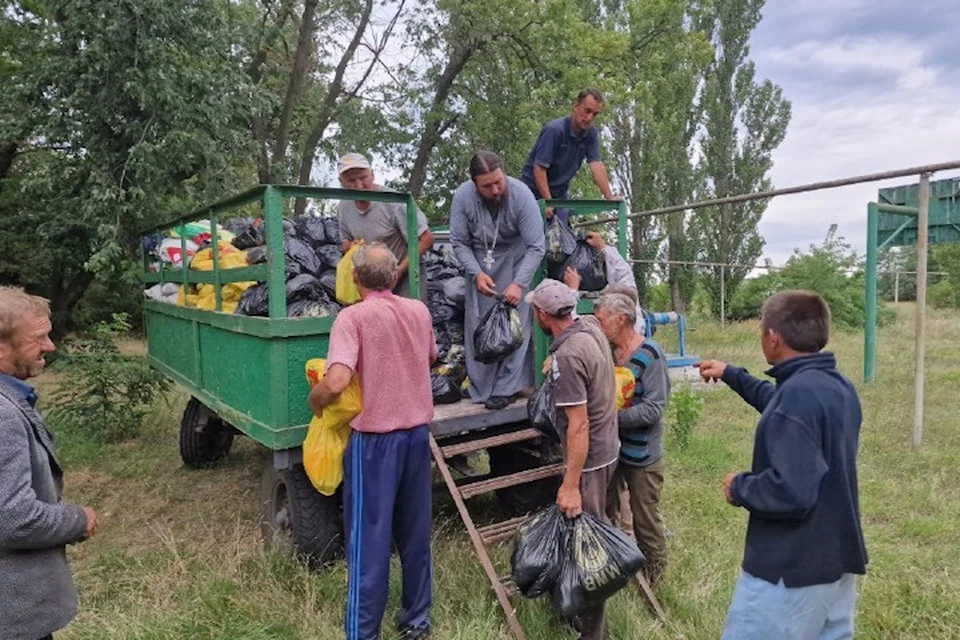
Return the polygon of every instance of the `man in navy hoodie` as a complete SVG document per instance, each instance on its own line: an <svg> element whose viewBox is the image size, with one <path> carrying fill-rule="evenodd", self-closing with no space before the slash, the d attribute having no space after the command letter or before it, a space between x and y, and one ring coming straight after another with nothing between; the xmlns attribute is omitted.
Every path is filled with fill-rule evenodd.
<svg viewBox="0 0 960 640"><path fill-rule="evenodd" d="M865 574L867 555L861 529L856 466L861 409L854 385L837 370L834 354L821 351L829 341L830 309L818 294L808 291L783 291L764 302L761 323L761 346L776 385L757 379L742 368L708 360L698 364L703 380L722 380L762 414L756 432L751 472L729 473L722 485L727 502L750 512L742 567L721 640L832 640L853 638L857 575Z"/></svg>

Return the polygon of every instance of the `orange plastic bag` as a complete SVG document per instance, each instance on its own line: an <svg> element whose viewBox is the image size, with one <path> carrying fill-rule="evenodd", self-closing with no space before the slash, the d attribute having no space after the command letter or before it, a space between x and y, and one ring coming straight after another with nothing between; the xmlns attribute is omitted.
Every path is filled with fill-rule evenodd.
<svg viewBox="0 0 960 640"><path fill-rule="evenodd" d="M636 380L632 372L629 368L619 366L615 368L615 373L617 389L616 402L616 407L618 411L625 408L629 408L632 404L636 387Z"/></svg>
<svg viewBox="0 0 960 640"><path fill-rule="evenodd" d="M353 256L359 245L355 245L350 247L339 262L336 269L336 283L335 292L337 301L344 305L349 305L361 301L360 293L353 278L354 268L352 260Z"/></svg>
<svg viewBox="0 0 960 640"><path fill-rule="evenodd" d="M324 408L322 417L313 416L302 449L304 469L313 485L322 495L332 496L343 480L343 457L350 434L350 421L359 414L362 408L362 395L358 377L354 375L347 387L340 395L336 401ZM325 359L311 359L306 364L306 377L311 387L321 380L326 363Z"/></svg>

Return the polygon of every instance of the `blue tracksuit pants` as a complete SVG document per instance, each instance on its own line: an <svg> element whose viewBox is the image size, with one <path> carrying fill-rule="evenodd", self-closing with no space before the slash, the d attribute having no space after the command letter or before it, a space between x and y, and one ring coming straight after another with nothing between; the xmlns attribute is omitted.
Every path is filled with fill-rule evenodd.
<svg viewBox="0 0 960 640"><path fill-rule="evenodd" d="M372 640L378 638L388 595L391 542L395 542L402 566L402 603L397 622L402 629L421 629L429 626L429 615L432 598L432 565L431 542L432 514L432 476L428 426L422 426L383 434L352 432L344 456L344 510L348 575L348 592L345 626L347 640Z"/></svg>

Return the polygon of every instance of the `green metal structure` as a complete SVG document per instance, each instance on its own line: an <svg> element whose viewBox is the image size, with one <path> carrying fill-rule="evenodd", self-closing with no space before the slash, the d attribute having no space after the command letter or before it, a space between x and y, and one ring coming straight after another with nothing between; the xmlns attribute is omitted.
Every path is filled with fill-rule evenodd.
<svg viewBox="0 0 960 640"><path fill-rule="evenodd" d="M214 270L206 272L191 271L185 258L180 267L150 272L144 262L144 283L214 284L216 293L216 311L184 307L156 301L144 301L149 363L187 389L196 398L233 427L273 451L300 448L312 415L307 403L309 388L302 370L307 359L326 356L333 318L286 318L283 221L285 202L291 198L354 200L405 203L407 210L409 265L410 291L419 291L419 268L416 220L416 206L410 194L279 185L264 185L144 231L150 234L177 228L195 220L211 220ZM265 226L267 264L221 270L216 224L238 208L259 203ZM267 282L269 317L253 317L222 313L221 284L244 281ZM181 232L182 256L187 256L186 234Z"/></svg>
<svg viewBox="0 0 960 640"><path fill-rule="evenodd" d="M888 246L916 245L918 232L918 214L919 184L912 184L897 187L880 189L878 193L878 202L869 202L867 210L867 240L865 302L864 383L874 382L876 375L876 329L878 308L877 289L879 253ZM960 242L960 179L955 178L930 182L929 220L928 231L930 244Z"/></svg>

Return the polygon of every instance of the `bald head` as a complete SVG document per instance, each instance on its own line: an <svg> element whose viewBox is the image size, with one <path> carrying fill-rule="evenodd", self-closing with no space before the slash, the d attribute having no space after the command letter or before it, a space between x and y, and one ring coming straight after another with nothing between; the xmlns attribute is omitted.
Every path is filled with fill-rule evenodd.
<svg viewBox="0 0 960 640"><path fill-rule="evenodd" d="M362 287L372 291L391 290L395 283L398 266L398 262L391 250L382 243L375 242L370 244L361 245L352 257L358 284Z"/></svg>

